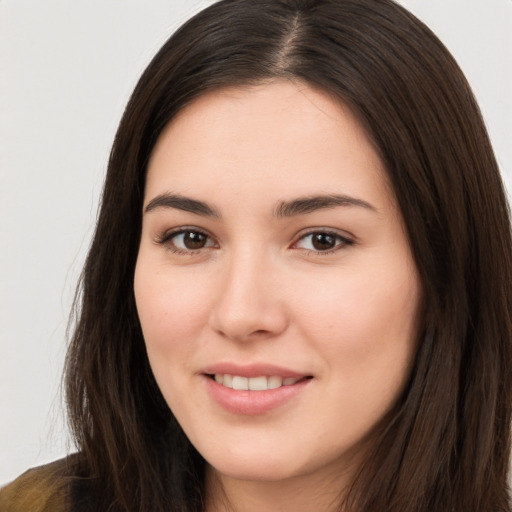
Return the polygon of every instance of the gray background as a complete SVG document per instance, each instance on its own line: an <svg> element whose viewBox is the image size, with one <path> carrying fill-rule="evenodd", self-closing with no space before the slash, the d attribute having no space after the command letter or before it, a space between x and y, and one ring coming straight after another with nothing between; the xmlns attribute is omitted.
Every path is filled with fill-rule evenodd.
<svg viewBox="0 0 512 512"><path fill-rule="evenodd" d="M66 431L59 389L66 338L65 329L76 281L80 272L93 228L99 195L111 143L124 106L142 70L171 32L192 14L212 1L158 0L0 0L0 486L30 467L55 459L73 448ZM466 74L480 103L508 189L512 191L512 0L402 0L403 4L429 25L452 51Z"/></svg>

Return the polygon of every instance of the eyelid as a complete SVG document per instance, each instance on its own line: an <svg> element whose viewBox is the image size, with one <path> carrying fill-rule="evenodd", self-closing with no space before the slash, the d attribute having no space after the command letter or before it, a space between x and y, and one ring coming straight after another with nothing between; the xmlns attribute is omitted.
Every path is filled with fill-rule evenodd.
<svg viewBox="0 0 512 512"><path fill-rule="evenodd" d="M309 228L308 230L300 232L296 237L291 247L292 249L303 250L316 256L329 255L349 246L353 246L356 242L355 237L345 232L341 232L338 230L331 228L324 228L320 227L318 228ZM323 234L331 236L341 241L341 243L336 244L332 249L324 250L307 249L298 247L297 246L300 242L309 236L314 235L315 234Z"/></svg>
<svg viewBox="0 0 512 512"><path fill-rule="evenodd" d="M217 245L215 238L209 234L207 230L193 226L178 226L180 227L171 228L164 231L155 237L155 243L165 246L172 252L179 254L192 255L196 254L203 250L212 248L211 245L194 250L195 249L182 249L170 243L175 236L188 232L192 232L201 234L205 236L215 244L213 245Z"/></svg>

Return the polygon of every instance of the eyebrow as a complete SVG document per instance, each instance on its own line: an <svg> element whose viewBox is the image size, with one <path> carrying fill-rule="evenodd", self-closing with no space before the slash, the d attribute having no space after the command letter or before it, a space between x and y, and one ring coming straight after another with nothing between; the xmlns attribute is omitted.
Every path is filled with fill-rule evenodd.
<svg viewBox="0 0 512 512"><path fill-rule="evenodd" d="M360 207L377 213L377 209L369 203L361 199L345 195L318 195L299 198L288 201L280 201L274 209L274 216L282 218L308 214L321 209L329 209L342 206L347 207ZM149 202L144 211L149 212L159 208L172 208L193 213L201 216L218 218L222 217L216 209L205 202L186 197L179 194L164 193L155 197Z"/></svg>
<svg viewBox="0 0 512 512"><path fill-rule="evenodd" d="M219 218L220 216L219 212L205 202L185 197L179 194L164 193L157 196L152 199L145 208L145 212L149 212L158 208L172 208L193 213L202 216Z"/></svg>
<svg viewBox="0 0 512 512"><path fill-rule="evenodd" d="M299 198L293 200L280 202L275 209L274 214L278 217L288 217L307 214L322 209L329 209L341 206L360 207L377 213L377 209L372 205L364 200L345 195L318 195Z"/></svg>

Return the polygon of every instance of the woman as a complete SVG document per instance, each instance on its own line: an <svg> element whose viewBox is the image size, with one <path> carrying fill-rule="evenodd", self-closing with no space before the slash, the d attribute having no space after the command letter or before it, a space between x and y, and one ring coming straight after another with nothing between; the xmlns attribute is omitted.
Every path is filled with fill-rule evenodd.
<svg viewBox="0 0 512 512"><path fill-rule="evenodd" d="M497 166L476 104L456 63L431 32L403 9L388 0L230 0L216 3L185 24L163 47L141 77L122 119L111 155L97 228L83 275L78 316L67 363L67 399L79 453L52 465L26 474L0 494L8 510L185 510L510 511L507 487L511 391L511 243L508 210Z"/></svg>

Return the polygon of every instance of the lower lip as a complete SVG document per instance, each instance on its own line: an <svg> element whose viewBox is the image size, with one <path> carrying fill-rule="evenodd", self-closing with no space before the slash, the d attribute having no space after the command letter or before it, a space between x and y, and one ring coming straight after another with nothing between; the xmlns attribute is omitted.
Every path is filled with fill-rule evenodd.
<svg viewBox="0 0 512 512"><path fill-rule="evenodd" d="M275 389L258 391L246 390L234 390L218 383L210 377L205 375L206 385L211 398L229 412L240 415L259 415L267 413L284 405L301 393L311 381L313 379L304 379L292 385L284 386Z"/></svg>

